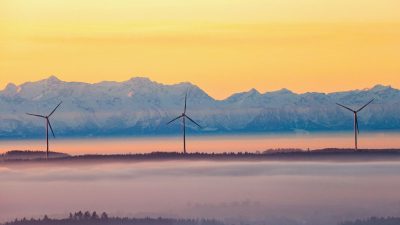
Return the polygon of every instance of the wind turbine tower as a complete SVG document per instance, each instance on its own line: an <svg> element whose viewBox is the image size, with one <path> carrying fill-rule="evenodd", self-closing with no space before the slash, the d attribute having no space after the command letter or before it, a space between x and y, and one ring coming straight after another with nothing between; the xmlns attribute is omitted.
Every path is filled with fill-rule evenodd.
<svg viewBox="0 0 400 225"><path fill-rule="evenodd" d="M167 125L181 118L182 118L183 130L183 146L184 154L186 154L186 119L188 119L189 120L200 128L202 128L199 124L192 119L186 114L187 102L187 93L186 91L185 97L184 108L183 113L179 116L173 119L167 123Z"/></svg>
<svg viewBox="0 0 400 225"><path fill-rule="evenodd" d="M52 114L53 116L53 114L61 104L63 102L60 102L51 112L51 113L46 116L44 115L35 114L27 113L25 114L32 116L39 117L45 119L46 127L46 159L50 158L49 157L49 127L51 131L54 138L55 138L54 132L49 119Z"/></svg>
<svg viewBox="0 0 400 225"><path fill-rule="evenodd" d="M358 149L357 142L359 140L357 140L359 132L358 119L358 112L359 112L363 109L373 101L375 100L373 99L367 103L357 110L354 110L348 107L341 104L337 103L336 104L352 112L353 112L354 116L354 128L355 146L355 151L359 150Z"/></svg>

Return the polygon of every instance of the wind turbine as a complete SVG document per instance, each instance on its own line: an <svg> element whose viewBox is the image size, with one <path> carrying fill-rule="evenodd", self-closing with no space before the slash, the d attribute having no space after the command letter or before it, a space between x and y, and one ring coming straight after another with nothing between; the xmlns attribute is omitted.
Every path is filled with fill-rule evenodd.
<svg viewBox="0 0 400 225"><path fill-rule="evenodd" d="M25 113L28 115L37 117L44 118L46 122L46 140L47 146L46 155L46 159L48 159L49 155L49 127L51 131L54 138L55 138L54 132L51 125L49 118L57 109L61 104L63 102L61 101L53 110L50 114L46 116L37 114Z"/></svg>
<svg viewBox="0 0 400 225"><path fill-rule="evenodd" d="M354 110L348 107L341 104L337 103L336 104L348 110L353 112L354 114L354 127L355 143L355 151L359 150L358 149L357 144L357 136L359 133L358 121L357 114L359 112L363 109L373 101L375 100L373 99L371 100L363 106L357 110Z"/></svg>
<svg viewBox="0 0 400 225"><path fill-rule="evenodd" d="M188 119L189 120L200 128L202 128L199 124L192 119L186 114L187 102L187 91L185 95L185 100L184 109L183 113L179 116L168 122L167 125L181 118L182 118L183 122L183 146L184 154L186 154L186 119Z"/></svg>

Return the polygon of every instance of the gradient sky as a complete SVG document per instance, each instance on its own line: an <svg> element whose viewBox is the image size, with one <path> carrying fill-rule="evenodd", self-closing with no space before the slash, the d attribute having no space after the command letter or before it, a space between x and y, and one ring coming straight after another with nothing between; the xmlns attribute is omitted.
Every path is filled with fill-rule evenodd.
<svg viewBox="0 0 400 225"><path fill-rule="evenodd" d="M224 98L233 92L244 91L254 87L262 92L279 89L285 87L296 92L315 91L328 92L369 87L378 83L400 87L400 0L392 0L217 0L187 1L173 0L68 0L0 0L0 90L9 82L20 83L42 79L53 74L63 80L93 82L105 80L123 81L135 76L146 76L156 81L169 84L184 81L189 81L198 85L215 98Z"/></svg>

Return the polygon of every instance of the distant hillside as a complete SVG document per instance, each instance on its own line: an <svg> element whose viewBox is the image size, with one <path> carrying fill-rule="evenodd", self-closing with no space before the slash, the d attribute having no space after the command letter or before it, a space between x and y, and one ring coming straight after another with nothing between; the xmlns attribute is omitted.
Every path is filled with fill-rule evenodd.
<svg viewBox="0 0 400 225"><path fill-rule="evenodd" d="M13 151L9 151L3 154L0 154L0 160L27 160L42 159L46 157L46 152L42 151L23 151L15 150ZM49 152L49 157L52 158L62 158L67 157L70 155L63 153L53 152Z"/></svg>
<svg viewBox="0 0 400 225"><path fill-rule="evenodd" d="M70 156L62 153L54 153L50 154L49 161L45 160L45 152L32 152L14 151L0 156L0 162L12 162L29 160L29 162L44 162L42 161L51 162L92 162L137 161L155 161L178 160L196 160L219 161L269 161L289 160L296 161L339 161L343 162L366 161L400 161L400 149L370 149L366 150L360 149L356 152L352 149L323 149L310 151L306 151L299 149L276 149L258 153L245 152L205 153L191 153L185 154L177 152L160 152L129 154L119 154L103 155L99 154Z"/></svg>
<svg viewBox="0 0 400 225"><path fill-rule="evenodd" d="M400 223L400 218L398 217L379 218L375 217L371 217L371 218L363 220L350 221L341 223L340 225L399 225Z"/></svg>
<svg viewBox="0 0 400 225"><path fill-rule="evenodd" d="M104 212L100 214L93 212L86 211L86 212L78 211L80 212L70 213L68 217L59 219L51 218L46 215L42 218L38 219L32 218L23 218L1 224L0 225L227 225L226 223L213 219L184 219L162 218L161 217L155 218L146 217L146 218L113 217ZM338 223L338 225L400 225L400 218L396 217L380 218L372 217L368 219L362 220L349 221ZM241 222L238 224L245 224L249 225L256 224L258 225L267 223L253 222ZM294 224L293 222L288 224Z"/></svg>
<svg viewBox="0 0 400 225"><path fill-rule="evenodd" d="M80 211L73 214L71 213L69 217L62 219L52 219L46 216L41 219L25 219L27 218L13 220L15 221L5 223L4 225L224 225L224 223L215 220L199 219L180 219L158 218L131 218L109 217L106 213L98 214L95 212L82 212Z"/></svg>
<svg viewBox="0 0 400 225"><path fill-rule="evenodd" d="M215 100L198 87L190 83L181 83L173 85L164 85L145 78L135 78L122 82L103 82L92 84L77 82L64 82L53 76L47 79L35 82L28 82L18 86L10 84L0 92L0 138L14 138L42 137L44 132L43 121L38 118L26 116L25 112L48 114L50 110L63 99L63 103L52 119L52 124L55 130L56 136L86 136L150 135L179 133L181 124L177 122L167 126L166 122L179 115L183 109L184 93L189 90L187 113L205 128L200 130L189 123L188 132L206 133L275 132L320 131L334 131L351 130L353 126L353 114L334 104L338 102L357 109L372 98L376 100L359 114L359 125L361 132L369 130L400 130L400 90L387 86L378 85L369 89L340 92L326 94L312 92L297 94L285 89L264 93L260 93L254 89L241 93L237 93L224 100Z"/></svg>

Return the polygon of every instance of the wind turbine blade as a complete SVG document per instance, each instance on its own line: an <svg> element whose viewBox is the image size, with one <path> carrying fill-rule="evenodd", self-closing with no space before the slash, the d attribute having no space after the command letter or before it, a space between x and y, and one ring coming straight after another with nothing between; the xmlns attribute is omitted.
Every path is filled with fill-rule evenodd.
<svg viewBox="0 0 400 225"><path fill-rule="evenodd" d="M179 116L172 120L167 123L167 125L182 117L182 115Z"/></svg>
<svg viewBox="0 0 400 225"><path fill-rule="evenodd" d="M46 118L45 116L40 115L36 114L26 113L28 115L37 117Z"/></svg>
<svg viewBox="0 0 400 225"><path fill-rule="evenodd" d="M49 117L53 114L62 103L62 100L54 109L48 116Z"/></svg>
<svg viewBox="0 0 400 225"><path fill-rule="evenodd" d="M185 113L186 113L187 103L187 92L186 90L185 99L184 112Z"/></svg>
<svg viewBox="0 0 400 225"><path fill-rule="evenodd" d="M355 117L356 129L357 133L359 133L359 129L358 120L357 114Z"/></svg>
<svg viewBox="0 0 400 225"><path fill-rule="evenodd" d="M186 114L185 117L189 119L189 120L195 124L200 128L203 128L201 126L188 116Z"/></svg>
<svg viewBox="0 0 400 225"><path fill-rule="evenodd" d="M371 100L366 104L356 111L357 112L361 111L361 110L371 103L371 102L375 100L373 99Z"/></svg>
<svg viewBox="0 0 400 225"><path fill-rule="evenodd" d="M55 135L53 129L51 125L50 120L48 120L48 124L52 133L52 134L55 139Z"/></svg>
<svg viewBox="0 0 400 225"><path fill-rule="evenodd" d="M354 112L354 110L341 104L337 103L336 104L344 108L353 112Z"/></svg>

